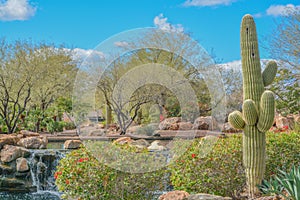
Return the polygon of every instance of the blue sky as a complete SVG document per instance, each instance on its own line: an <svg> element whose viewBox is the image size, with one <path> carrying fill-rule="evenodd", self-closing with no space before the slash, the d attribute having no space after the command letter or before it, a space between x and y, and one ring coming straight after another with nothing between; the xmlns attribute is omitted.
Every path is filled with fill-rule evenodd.
<svg viewBox="0 0 300 200"><path fill-rule="evenodd" d="M229 62L240 59L239 38L239 30L241 18L245 14L250 14L254 15L257 24L258 34L261 41L270 36L275 26L274 22L283 15L286 7L295 8L300 8L299 0L87 0L83 1L75 0L9 0L5 1L1 0L0 7L0 37L4 37L9 40L24 39L30 39L37 42L42 41L58 44L63 44L69 48L78 48L86 50L92 49L105 39L120 32L136 28L151 27L157 27L162 28L171 27L182 29L186 32L190 33L193 38L199 41L202 46L209 51L214 48L215 57L223 62ZM261 58L269 58L267 51L261 48Z"/></svg>

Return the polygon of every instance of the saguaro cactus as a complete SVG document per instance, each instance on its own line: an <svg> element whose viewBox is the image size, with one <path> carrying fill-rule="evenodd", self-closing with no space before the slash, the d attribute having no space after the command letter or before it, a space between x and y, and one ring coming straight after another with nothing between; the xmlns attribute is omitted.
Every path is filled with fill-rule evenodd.
<svg viewBox="0 0 300 200"><path fill-rule="evenodd" d="M232 126L238 129L243 129L244 133L243 138L243 162L245 169L249 194L252 197L258 193L257 185L261 183L264 175L265 167L265 159L266 155L265 150L265 132L270 129L274 121L275 109L274 96L272 92L267 90L264 88L272 82L277 72L277 63L271 60L267 65L263 73L261 73L260 57L259 56L257 36L255 23L251 15L245 15L242 20L240 33L241 41L242 72L243 78L243 98L244 100L242 109L242 113L238 111L232 112L229 116L229 121Z"/></svg>

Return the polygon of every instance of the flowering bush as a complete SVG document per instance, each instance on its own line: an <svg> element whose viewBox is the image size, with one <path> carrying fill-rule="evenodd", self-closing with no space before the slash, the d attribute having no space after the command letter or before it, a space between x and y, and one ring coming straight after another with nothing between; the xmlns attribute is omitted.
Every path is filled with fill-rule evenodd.
<svg viewBox="0 0 300 200"><path fill-rule="evenodd" d="M289 128L288 126L284 126L281 128L277 128L273 126L274 127L271 127L270 131L274 133L277 133L286 132L290 129Z"/></svg>
<svg viewBox="0 0 300 200"><path fill-rule="evenodd" d="M91 199L92 197L96 197L102 199L109 195L107 193L105 190L107 186L107 180L112 179L114 174L108 170L108 168L102 165L98 165L96 159L84 148L80 148L82 149L72 151L64 158L60 162L55 173L54 177L56 180L56 184L58 187L59 191L63 191L64 193L63 197L79 197L83 199ZM98 171L104 171L107 173L95 173Z"/></svg>
<svg viewBox="0 0 300 200"><path fill-rule="evenodd" d="M268 179L273 175L277 173L280 168L280 170L289 171L292 167L293 165L297 165L296 166L300 165L300 135L299 133L290 131L285 133L275 134L271 132L268 133L266 143L267 152L266 167L265 178Z"/></svg>
<svg viewBox="0 0 300 200"><path fill-rule="evenodd" d="M171 181L175 188L175 189L184 190L190 193L200 193L200 192L220 195L229 196L233 196L235 191L239 191L243 189L245 182L244 172L242 166L242 152L241 137L238 135L233 135L229 138L219 138L214 145L213 150L206 155L205 154L210 150L204 147L211 145L206 144L212 141L205 139L195 140L184 155L177 159L171 167ZM178 140L175 145L180 147L184 141Z"/></svg>
<svg viewBox="0 0 300 200"><path fill-rule="evenodd" d="M175 188L175 189L184 190L190 193L207 193L225 196L238 197L239 193L244 189L245 183L245 178L242 163L242 134L234 134L227 137L218 139L216 143L213 144L209 144L210 140L200 139L194 140L184 155L178 158L171 167L171 181ZM266 167L265 178L268 179L280 169L284 169L288 170L294 165L300 165L300 135L294 132L275 134L272 131L267 134L267 142L266 140L267 152ZM184 145L184 141L180 140L174 142L178 149ZM206 147L213 145L212 150L205 155Z"/></svg>
<svg viewBox="0 0 300 200"><path fill-rule="evenodd" d="M110 167L101 162L101 157L97 158L93 157L91 153L86 148L82 147L69 153L66 157L61 160L55 174L56 184L58 187L59 191L64 192L63 198L92 199L110 200L129 199L153 199L154 191L158 190L165 186L165 168L158 171L142 173L131 173L117 170ZM107 155L115 156L113 155L117 150L113 148L118 148L128 152L136 152L137 149L128 145L119 146L117 145L110 145L111 149L102 150L102 155L109 156ZM120 162L120 166L123 162L125 166L127 158L119 154L117 158ZM133 160L137 162L143 155L141 151L134 156ZM139 163L141 169L146 169L149 167L147 163ZM92 144L95 145L94 152L100 145ZM116 168L119 163L115 163ZM133 163L130 167L134 167Z"/></svg>

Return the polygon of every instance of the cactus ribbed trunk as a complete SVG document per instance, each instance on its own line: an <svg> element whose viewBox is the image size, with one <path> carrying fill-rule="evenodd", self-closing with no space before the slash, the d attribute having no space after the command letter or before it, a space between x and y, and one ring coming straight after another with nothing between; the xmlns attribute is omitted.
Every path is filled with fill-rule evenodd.
<svg viewBox="0 0 300 200"><path fill-rule="evenodd" d="M251 15L244 15L241 26L241 51L242 63L243 85L243 97L244 101L243 106L243 113L235 111L229 115L229 121L233 127L244 130L243 141L243 163L245 170L247 181L247 185L250 199L259 193L257 186L262 182L265 170L265 160L266 156L265 143L265 132L272 126L275 113L274 94L270 91L265 91L264 87L271 83L276 75L277 65L273 60L268 63L264 73L261 72L261 68L260 61L255 23Z"/></svg>
<svg viewBox="0 0 300 200"><path fill-rule="evenodd" d="M257 37L255 24L251 16L244 16L241 27L241 49L242 65L243 81L244 101L250 99L254 101L255 105L260 105L260 100L261 96L264 91L263 81L261 72L260 59L259 54ZM244 164L247 181L248 188L252 197L258 192L257 185L260 184L263 178L265 169L265 133L261 133L256 126L256 124L250 125L246 123L244 130L243 143L243 164ZM257 107L257 113L259 113L259 106L255 106ZM250 112L246 113L250 115Z"/></svg>
<svg viewBox="0 0 300 200"><path fill-rule="evenodd" d="M252 126L246 125L244 129L243 142L243 163L245 170L247 182L248 189L250 194L250 196L254 196L258 194L259 192L257 186L259 183L260 185L263 178L265 170L265 133L261 133L255 126Z"/></svg>

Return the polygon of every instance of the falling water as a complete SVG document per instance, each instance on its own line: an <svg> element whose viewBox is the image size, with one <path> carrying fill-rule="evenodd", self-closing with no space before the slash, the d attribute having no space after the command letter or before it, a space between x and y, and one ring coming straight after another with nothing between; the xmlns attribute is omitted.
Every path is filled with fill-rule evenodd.
<svg viewBox="0 0 300 200"><path fill-rule="evenodd" d="M50 200L48 199L55 200L61 200L60 195L55 184L54 174L57 166L60 159L64 157L66 151L62 150L53 150L48 149L44 150L31 150L31 156L27 159L30 166L30 172L32 181L32 185L36 187L36 192L30 193L0 193L0 200Z"/></svg>

